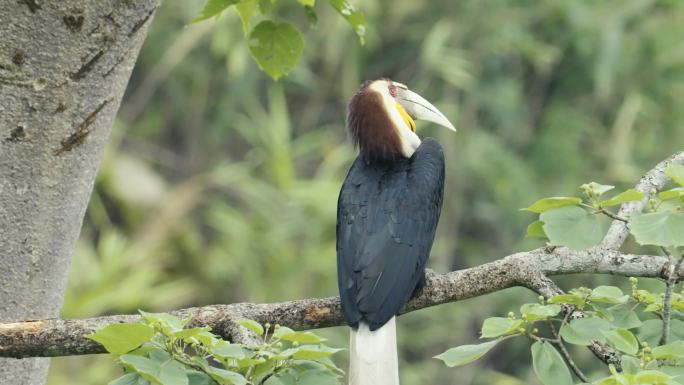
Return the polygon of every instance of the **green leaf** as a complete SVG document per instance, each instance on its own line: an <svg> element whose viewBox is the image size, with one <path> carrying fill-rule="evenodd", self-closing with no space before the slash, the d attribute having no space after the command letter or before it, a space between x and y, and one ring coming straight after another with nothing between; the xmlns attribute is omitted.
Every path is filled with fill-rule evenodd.
<svg viewBox="0 0 684 385"><path fill-rule="evenodd" d="M123 354L135 349L151 339L154 335L154 330L152 327L138 323L124 323L120 324L114 324L108 325L85 337L95 341L103 345L108 352L115 354Z"/></svg>
<svg viewBox="0 0 684 385"><path fill-rule="evenodd" d="M252 331L259 336L261 336L264 334L264 330L262 326L257 322L249 319L243 319L238 321L239 324L244 327Z"/></svg>
<svg viewBox="0 0 684 385"><path fill-rule="evenodd" d="M639 341L648 343L649 346L655 346L657 345L662 333L662 321L659 319L651 319L643 322L643 323L639 329L637 334ZM684 321L675 319L671 319L671 339L684 339Z"/></svg>
<svg viewBox="0 0 684 385"><path fill-rule="evenodd" d="M451 367L464 365L472 362L480 358L495 346L501 340L493 340L485 343L470 345L464 345L452 348L434 357L443 361L447 366Z"/></svg>
<svg viewBox="0 0 684 385"><path fill-rule="evenodd" d="M622 369L626 373L630 374L634 374L641 370L641 362L638 358L628 355L622 355L621 360Z"/></svg>
<svg viewBox="0 0 684 385"><path fill-rule="evenodd" d="M544 223L543 227L545 232L553 244L564 246L574 249L585 249L598 243L603 238L603 228L597 216L577 206L567 206L543 212L539 217Z"/></svg>
<svg viewBox="0 0 684 385"><path fill-rule="evenodd" d="M510 334L517 333L519 328L523 327L524 321L519 319L514 320L509 318L497 317L491 317L484 320L481 332L481 338L492 338Z"/></svg>
<svg viewBox="0 0 684 385"><path fill-rule="evenodd" d="M533 222L527 227L526 238L534 237L547 238L547 236L543 228L544 222L538 220L534 222Z"/></svg>
<svg viewBox="0 0 684 385"><path fill-rule="evenodd" d="M167 313L149 313L139 310L139 312L146 321L151 325L159 325L166 332L170 333L174 333L182 330L188 321L188 320L183 321L177 317Z"/></svg>
<svg viewBox="0 0 684 385"><path fill-rule="evenodd" d="M188 378L188 385L216 385L216 383L206 374L202 372L194 370L186 370L186 374Z"/></svg>
<svg viewBox="0 0 684 385"><path fill-rule="evenodd" d="M291 356L296 359L307 360L312 360L324 357L327 357L345 349L333 348L323 345L318 346L305 345L293 349L296 351Z"/></svg>
<svg viewBox="0 0 684 385"><path fill-rule="evenodd" d="M159 377L161 384L168 385L188 385L189 382L187 374L186 374L184 365L172 359L161 364L160 369Z"/></svg>
<svg viewBox="0 0 684 385"><path fill-rule="evenodd" d="M579 295L571 293L562 294L556 295L548 299L547 303L556 304L569 304L577 306L582 307L586 304L586 302L583 295Z"/></svg>
<svg viewBox="0 0 684 385"><path fill-rule="evenodd" d="M684 197L684 188L680 187L679 187L665 191L659 193L658 196L661 200L668 200L680 198Z"/></svg>
<svg viewBox="0 0 684 385"><path fill-rule="evenodd" d="M615 188L615 186L609 185L604 185L594 182L590 182L590 183L582 185L581 187L582 189L587 188L591 189L596 195L600 197L600 196L609 191Z"/></svg>
<svg viewBox="0 0 684 385"><path fill-rule="evenodd" d="M247 355L241 345L237 344L231 344L223 340L219 345L213 348L211 352L214 355L224 359L236 359L241 360L248 356Z"/></svg>
<svg viewBox="0 0 684 385"><path fill-rule="evenodd" d="M298 332L286 327L280 327L275 331L274 336L283 340L293 342L297 342L307 344L317 344L326 340L325 338L320 337L315 334L311 332Z"/></svg>
<svg viewBox="0 0 684 385"><path fill-rule="evenodd" d="M137 385L140 378L137 374L133 373L128 373L108 383L108 385Z"/></svg>
<svg viewBox="0 0 684 385"><path fill-rule="evenodd" d="M236 10L241 20L243 28L243 32L247 35L251 30L251 21L255 15L257 15L259 11L257 0L241 0L236 6Z"/></svg>
<svg viewBox="0 0 684 385"><path fill-rule="evenodd" d="M642 323L635 312L630 308L626 306L622 305L617 305L611 307L607 310L609 319L614 326L619 328L630 329L638 327L642 325Z"/></svg>
<svg viewBox="0 0 684 385"><path fill-rule="evenodd" d="M258 0L259 6L261 13L267 13L271 12L274 8L275 6L276 0Z"/></svg>
<svg viewBox="0 0 684 385"><path fill-rule="evenodd" d="M582 199L578 197L549 197L538 200L528 207L520 209L522 211L528 211L538 213L542 213L551 210L563 207L570 206L574 206L579 205L582 201Z"/></svg>
<svg viewBox="0 0 684 385"><path fill-rule="evenodd" d="M212 17L217 16L230 6L239 2L239 0L207 0L206 4L201 11L200 14L191 20L191 23L194 23L211 18Z"/></svg>
<svg viewBox="0 0 684 385"><path fill-rule="evenodd" d="M655 384L657 385L662 384L666 384L672 377L666 374L659 371L653 370L644 370L637 373L634 377L634 384Z"/></svg>
<svg viewBox="0 0 684 385"><path fill-rule="evenodd" d="M161 367L160 363L145 357L128 354L124 354L118 358L123 365L131 371L137 372L142 377L147 380L157 383L161 382L159 376Z"/></svg>
<svg viewBox="0 0 684 385"><path fill-rule="evenodd" d="M247 381L241 374L207 365L204 368L207 373L215 380L221 384L246 385Z"/></svg>
<svg viewBox="0 0 684 385"><path fill-rule="evenodd" d="M547 319L556 316L561 310L560 305L554 304L547 305L543 305L536 303L530 303L521 305L520 311L523 317L528 321L533 322L533 321Z"/></svg>
<svg viewBox="0 0 684 385"><path fill-rule="evenodd" d="M639 192L632 188L625 191L613 197L600 202L601 207L608 207L622 204L626 202L635 201L639 201L645 197L643 193Z"/></svg>
<svg viewBox="0 0 684 385"><path fill-rule="evenodd" d="M266 20L259 23L252 31L249 36L249 49L253 57L261 69L275 80L289 73L299 61L303 50L304 42L300 32L291 24L284 22L277 22Z"/></svg>
<svg viewBox="0 0 684 385"><path fill-rule="evenodd" d="M684 165L672 165L665 170L665 174L678 184L683 187L684 187Z"/></svg>
<svg viewBox="0 0 684 385"><path fill-rule="evenodd" d="M544 385L573 385L572 377L564 361L558 352L551 344L544 341L537 341L531 345L531 350L534 370L537 376Z"/></svg>
<svg viewBox="0 0 684 385"><path fill-rule="evenodd" d="M173 333L173 336L180 339L188 339L194 337L196 337L210 331L212 327L200 327L196 328L184 329Z"/></svg>
<svg viewBox="0 0 684 385"><path fill-rule="evenodd" d="M298 2L304 6L312 7L316 6L315 5L316 0L297 0Z"/></svg>
<svg viewBox="0 0 684 385"><path fill-rule="evenodd" d="M631 231L638 243L642 245L653 245L667 247L671 246L675 247L684 246L684 213L666 210L652 213L640 214L632 215L629 222Z"/></svg>
<svg viewBox="0 0 684 385"><path fill-rule="evenodd" d="M680 358L684 357L684 341L679 340L673 342L669 344L658 346L653 348L652 351L653 358L659 359L663 359Z"/></svg>
<svg viewBox="0 0 684 385"><path fill-rule="evenodd" d="M620 328L615 330L603 331L602 332L609 342L617 349L624 352L629 354L634 355L638 352L639 348L638 342L636 338L629 330Z"/></svg>
<svg viewBox="0 0 684 385"><path fill-rule="evenodd" d="M591 294L589 298L592 302L597 302L613 304L621 304L626 303L630 296L624 294L620 288L613 286L598 286L592 290Z"/></svg>
<svg viewBox="0 0 684 385"><path fill-rule="evenodd" d="M607 320L595 317L587 317L573 320L569 323L562 325L559 332L561 337L567 342L573 344L586 346L590 345L593 341L605 342L605 338L601 331L605 330L609 330L611 326Z"/></svg>
<svg viewBox="0 0 684 385"><path fill-rule="evenodd" d="M337 11L353 28L359 38L361 45L365 45L365 39L367 27L367 22L363 14L356 9L356 7L351 4L346 0L329 0L329 2Z"/></svg>
<svg viewBox="0 0 684 385"><path fill-rule="evenodd" d="M325 369L319 369L315 370L306 370L301 373L296 384L301 385L339 385L339 381L336 375L330 371Z"/></svg>

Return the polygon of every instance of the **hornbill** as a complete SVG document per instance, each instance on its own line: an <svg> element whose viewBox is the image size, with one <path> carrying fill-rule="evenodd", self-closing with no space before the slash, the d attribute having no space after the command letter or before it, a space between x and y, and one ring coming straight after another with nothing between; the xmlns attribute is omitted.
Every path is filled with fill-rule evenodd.
<svg viewBox="0 0 684 385"><path fill-rule="evenodd" d="M339 195L337 217L337 262L338 284L343 314L346 322L351 327L349 383L353 385L399 385L395 317L401 309L425 283L425 266L433 241L442 205L444 178L444 160L441 147L435 139L427 138L421 141L415 132L416 126L414 119L428 120L455 131L454 127L437 108L402 84L386 79L365 82L351 100L348 106L346 125L351 140L359 150L359 154L348 173Z"/></svg>

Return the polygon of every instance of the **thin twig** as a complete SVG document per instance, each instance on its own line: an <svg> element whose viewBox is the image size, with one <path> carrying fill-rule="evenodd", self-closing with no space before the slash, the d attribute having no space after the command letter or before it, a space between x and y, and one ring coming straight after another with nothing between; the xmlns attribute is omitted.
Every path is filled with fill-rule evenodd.
<svg viewBox="0 0 684 385"><path fill-rule="evenodd" d="M575 363L570 354L563 343L557 330L553 323L554 322L548 322L550 328L557 341L556 344L565 360L575 374L581 381L585 383L589 383L590 381L588 378ZM568 312L564 318L563 323L567 322L570 312Z"/></svg>
<svg viewBox="0 0 684 385"><path fill-rule="evenodd" d="M600 213L602 213L610 218L624 223L628 223L628 221L627 219L617 215L608 210L601 208L600 211Z"/></svg>
<svg viewBox="0 0 684 385"><path fill-rule="evenodd" d="M675 266L673 256L666 248L662 247L661 248L668 258L668 277L666 283L666 288L663 303L662 321L663 325L662 334L659 343L659 345L667 344L669 338L670 330L671 310L673 289L677 282L678 278L678 273L684 259L684 255L681 256Z"/></svg>

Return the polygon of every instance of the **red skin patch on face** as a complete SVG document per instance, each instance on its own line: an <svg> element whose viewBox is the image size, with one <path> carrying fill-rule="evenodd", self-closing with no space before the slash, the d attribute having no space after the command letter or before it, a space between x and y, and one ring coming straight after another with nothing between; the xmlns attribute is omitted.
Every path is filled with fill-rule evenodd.
<svg viewBox="0 0 684 385"><path fill-rule="evenodd" d="M392 97L396 97L397 95L397 87L390 83L390 85L388 87L390 93Z"/></svg>

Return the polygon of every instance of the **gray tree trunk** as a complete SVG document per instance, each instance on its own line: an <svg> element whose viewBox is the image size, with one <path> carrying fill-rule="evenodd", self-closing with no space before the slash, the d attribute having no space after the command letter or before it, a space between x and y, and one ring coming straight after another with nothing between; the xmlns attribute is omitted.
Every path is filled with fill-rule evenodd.
<svg viewBox="0 0 684 385"><path fill-rule="evenodd" d="M159 0L0 0L0 321L57 317L61 307L71 256L74 250L101 156L138 53ZM44 384L49 360L32 358L22 360L0 359L0 385Z"/></svg>

